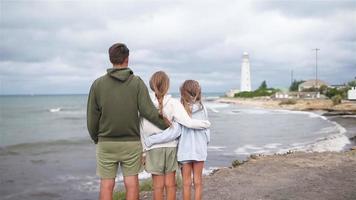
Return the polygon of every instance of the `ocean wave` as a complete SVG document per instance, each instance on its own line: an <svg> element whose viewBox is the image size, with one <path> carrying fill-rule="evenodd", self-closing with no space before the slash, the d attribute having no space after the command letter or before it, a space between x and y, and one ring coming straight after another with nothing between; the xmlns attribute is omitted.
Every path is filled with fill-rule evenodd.
<svg viewBox="0 0 356 200"><path fill-rule="evenodd" d="M226 108L230 106L229 104L221 103L216 103L208 102L204 104L207 108L213 112L218 113L219 111L219 109Z"/></svg>
<svg viewBox="0 0 356 200"><path fill-rule="evenodd" d="M86 110L82 108L78 108L64 107L54 107L56 108L52 108L48 109L49 112L54 113L66 114L77 115L81 115L86 114Z"/></svg>
<svg viewBox="0 0 356 200"><path fill-rule="evenodd" d="M211 151L223 151L223 149L227 148L224 146L208 146L208 150Z"/></svg>
<svg viewBox="0 0 356 200"><path fill-rule="evenodd" d="M273 109L259 109L253 108L249 109L243 108L244 109L235 110L231 110L229 114L249 114L256 115L275 114L293 114L306 115L311 118L320 118L324 120L327 120L327 118L317 113L306 111L295 111L291 110Z"/></svg>
<svg viewBox="0 0 356 200"><path fill-rule="evenodd" d="M252 144L245 145L236 149L235 152L238 155L264 154L283 153L290 151L317 152L334 151L338 152L344 150L347 145L351 144L351 142L345 134L347 130L339 124L335 122L329 121L335 126L329 127L325 127L314 133L317 134L323 134L328 133L328 135L323 137L318 138L310 142L305 142L293 143L289 145L284 145L280 143L275 143L267 144L262 146L250 145Z"/></svg>
<svg viewBox="0 0 356 200"><path fill-rule="evenodd" d="M49 109L49 112L53 112L52 113L61 111L61 108L59 107L55 108L53 108Z"/></svg>
<svg viewBox="0 0 356 200"><path fill-rule="evenodd" d="M39 141L35 142L23 143L5 146L0 147L0 153L1 151L6 152L12 152L16 150L16 152L19 151L30 149L32 148L37 149L41 147L49 147L67 145L86 145L91 143L91 141L87 138L72 138L70 139L51 140L49 141Z"/></svg>
<svg viewBox="0 0 356 200"><path fill-rule="evenodd" d="M307 111L300 111L284 110L273 110L272 112L288 114L298 114L307 115L311 118L320 118L324 120L328 120L327 119L326 117L316 113Z"/></svg>

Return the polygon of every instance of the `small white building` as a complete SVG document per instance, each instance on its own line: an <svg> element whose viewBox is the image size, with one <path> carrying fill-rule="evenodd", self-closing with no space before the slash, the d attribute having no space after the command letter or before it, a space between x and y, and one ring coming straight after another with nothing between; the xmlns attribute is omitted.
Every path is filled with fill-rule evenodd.
<svg viewBox="0 0 356 200"><path fill-rule="evenodd" d="M230 89L229 91L224 94L228 97L234 97L236 93L239 93L241 91L237 89Z"/></svg>
<svg viewBox="0 0 356 200"><path fill-rule="evenodd" d="M352 87L349 91L348 89L348 100L356 100L356 87Z"/></svg>

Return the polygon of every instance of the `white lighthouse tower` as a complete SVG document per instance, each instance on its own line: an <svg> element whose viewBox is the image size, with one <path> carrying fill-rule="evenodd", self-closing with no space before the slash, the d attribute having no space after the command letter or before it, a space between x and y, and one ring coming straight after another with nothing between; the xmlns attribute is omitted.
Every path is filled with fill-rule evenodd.
<svg viewBox="0 0 356 200"><path fill-rule="evenodd" d="M241 68L241 83L240 88L241 92L244 91L251 91L251 84L250 69L249 56L247 52L245 52L244 51L242 59L243 57Z"/></svg>

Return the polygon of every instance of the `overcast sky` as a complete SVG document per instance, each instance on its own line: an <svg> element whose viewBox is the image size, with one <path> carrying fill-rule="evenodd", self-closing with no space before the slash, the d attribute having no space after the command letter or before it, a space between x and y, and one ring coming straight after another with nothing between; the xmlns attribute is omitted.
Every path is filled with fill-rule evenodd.
<svg viewBox="0 0 356 200"><path fill-rule="evenodd" d="M122 1L9 1L1 0L0 60L0 94L87 93L92 82L99 76L105 74L107 68L111 67L108 59L107 50L113 43L120 42L126 43L130 50L130 67L147 82L152 73L158 70L165 70L171 78L171 92L178 92L179 85L186 79L196 79L202 84L203 92L222 91L240 87L240 72L242 52L247 51L250 55L252 85L254 90L264 80L272 87L288 88L290 81L290 73L293 68L295 79L313 79L315 75L315 53L311 49L319 47L319 78L331 84L339 84L352 80L356 75L356 1L225 1L136 1L132 0Z"/></svg>

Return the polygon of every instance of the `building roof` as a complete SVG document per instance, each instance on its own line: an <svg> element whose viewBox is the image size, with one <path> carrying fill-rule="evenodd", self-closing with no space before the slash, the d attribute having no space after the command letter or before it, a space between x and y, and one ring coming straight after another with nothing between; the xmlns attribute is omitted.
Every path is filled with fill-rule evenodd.
<svg viewBox="0 0 356 200"><path fill-rule="evenodd" d="M316 80L308 80L304 82L299 85L299 87L312 87L316 86ZM317 86L320 87L322 85L330 86L324 81L320 80L317 81Z"/></svg>

